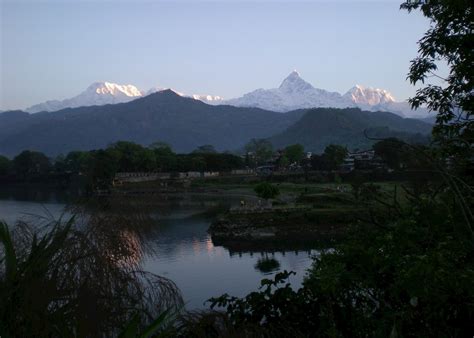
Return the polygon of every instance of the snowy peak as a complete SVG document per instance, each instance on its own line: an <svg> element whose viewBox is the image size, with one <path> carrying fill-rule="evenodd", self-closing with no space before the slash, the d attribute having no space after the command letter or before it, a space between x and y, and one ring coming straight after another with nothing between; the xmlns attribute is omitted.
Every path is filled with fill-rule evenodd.
<svg viewBox="0 0 474 338"><path fill-rule="evenodd" d="M358 85L355 86L343 95L337 92L332 92L314 87L309 83L302 79L300 75L297 71L293 71L286 77L278 88L268 89L259 89L245 94L241 97L220 102L222 103L236 106L247 107L255 107L280 112L284 112L299 109L326 107L335 108L358 107L364 110L375 111L388 111L403 116L412 116L426 115L426 110L420 109L416 112L412 111L410 105L406 102L397 102L393 96L386 90Z"/></svg>
<svg viewBox="0 0 474 338"><path fill-rule="evenodd" d="M301 78L299 73L295 70L294 70L285 78L279 87L279 89L283 91L288 93L297 92L301 92L313 89L315 88L310 84Z"/></svg>
<svg viewBox="0 0 474 338"><path fill-rule="evenodd" d="M154 87L152 88L146 92L146 95L148 95L166 90L170 90L177 94L179 96L192 98L196 100L202 101L209 104L217 104L222 101L223 101L223 98L219 96L209 95L205 95L197 94L187 95L181 92L179 92L171 88Z"/></svg>
<svg viewBox="0 0 474 338"><path fill-rule="evenodd" d="M43 103L32 106L26 109L27 112L33 113L43 111L55 111L67 108L72 108L86 106L113 104L127 102L143 96L143 95L134 85L124 85L108 82L95 82L87 87L83 92L76 96L68 99L47 101Z"/></svg>
<svg viewBox="0 0 474 338"><path fill-rule="evenodd" d="M89 86L86 90L86 92L91 93L98 95L124 96L131 97L140 97L143 95L138 88L132 85L120 85L115 83L107 82L95 82Z"/></svg>
<svg viewBox="0 0 474 338"><path fill-rule="evenodd" d="M383 104L391 103L396 102L394 98L388 91L381 89L369 87L365 87L360 85L356 85L347 92L344 96L348 98L353 102L360 105L364 105L373 106Z"/></svg>
<svg viewBox="0 0 474 338"><path fill-rule="evenodd" d="M355 106L353 102L343 97L338 93L316 88L309 83L302 79L297 71L293 71L286 77L278 88L268 89L259 89L243 95L242 97L225 101L223 103L236 106L247 107L255 107L280 112L286 112L291 110L311 108L324 107L344 108Z"/></svg>
<svg viewBox="0 0 474 338"><path fill-rule="evenodd" d="M191 97L196 100L199 100L205 102L205 103L216 104L224 100L223 98L219 96L195 94L194 93Z"/></svg>
<svg viewBox="0 0 474 338"><path fill-rule="evenodd" d="M114 104L128 102L138 98L146 96L156 92L167 90L171 90L177 94L184 97L189 97L211 104L216 104L223 100L220 96L200 95L195 94L189 96L175 90L169 88L155 87L145 92L140 91L137 87L129 84L123 85L110 82L94 82L86 88L83 92L76 96L65 100L53 100L38 104L25 109L27 112L34 113L42 111L55 111L67 108L74 108L84 106Z"/></svg>

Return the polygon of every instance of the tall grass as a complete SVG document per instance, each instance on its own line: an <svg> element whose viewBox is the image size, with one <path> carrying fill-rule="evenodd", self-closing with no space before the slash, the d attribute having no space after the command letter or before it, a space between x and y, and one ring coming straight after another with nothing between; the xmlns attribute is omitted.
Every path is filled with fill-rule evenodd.
<svg viewBox="0 0 474 338"><path fill-rule="evenodd" d="M182 308L182 298L176 285L168 279L141 270L139 262L144 253L144 225L146 231L147 219L143 215L135 214L128 216L97 211L90 215L75 209L76 216L66 219L52 220L41 226L19 222L12 228L0 221L0 337L54 336L101 337L117 336L136 317L135 326L139 328L149 325L167 311Z"/></svg>

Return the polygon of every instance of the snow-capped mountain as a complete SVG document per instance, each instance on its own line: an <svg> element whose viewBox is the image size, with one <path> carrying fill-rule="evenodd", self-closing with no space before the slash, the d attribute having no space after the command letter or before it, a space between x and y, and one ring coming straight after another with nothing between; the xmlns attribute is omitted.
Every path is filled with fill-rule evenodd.
<svg viewBox="0 0 474 338"><path fill-rule="evenodd" d="M293 71L286 77L278 88L268 89L258 89L246 94L239 98L232 99L221 102L224 104L243 107L256 107L273 111L284 112L292 110L305 108L326 107L343 108L356 106L353 102L336 92L331 92L313 87L311 84L302 79L297 71Z"/></svg>
<svg viewBox="0 0 474 338"><path fill-rule="evenodd" d="M348 98L363 110L376 111L387 111L406 117L422 118L428 116L428 109L420 108L416 110L412 110L408 102L400 102L396 101L392 94L386 90L358 85L356 85L343 95L344 97Z"/></svg>
<svg viewBox="0 0 474 338"><path fill-rule="evenodd" d="M34 113L42 111L55 111L67 108L72 108L84 106L100 105L122 103L130 101L168 88L155 87L145 92L140 91L138 88L132 85L124 85L108 82L95 82L88 87L85 91L74 97L63 100L53 100L31 106L24 111ZM182 96L188 97L208 103L216 104L224 99L218 96L192 94L194 95L186 95L172 89L173 91Z"/></svg>
<svg viewBox="0 0 474 338"><path fill-rule="evenodd" d="M218 104L224 101L223 97L218 96L208 95L197 94L187 95L181 92L179 92L171 88L155 87L153 87L146 92L145 96L148 95L165 90L171 90L180 96L192 98L196 100L202 101L209 104Z"/></svg>
<svg viewBox="0 0 474 338"><path fill-rule="evenodd" d="M358 107L364 110L375 111L389 111L405 117L415 117L419 118L426 117L428 113L426 109L412 110L407 102L397 102L393 96L388 91L381 89L356 85L343 95L337 92L332 92L314 87L309 83L302 79L297 71L293 71L286 77L278 88L268 89L257 89L238 98L226 100L219 96L194 94L188 95L171 89L180 96L193 98L208 104L217 105L223 104L241 107L255 107L278 112L285 112L298 109L325 107L335 108ZM29 107L26 111L32 113L43 111L54 111L66 108L71 108L84 106L112 104L126 102L170 88L156 87L152 88L147 91L141 91L133 85L121 85L109 82L95 82L77 96L60 101L56 100L46 102Z"/></svg>
<svg viewBox="0 0 474 338"><path fill-rule="evenodd" d="M343 95L336 92L331 92L313 87L311 84L302 79L297 71L293 71L283 81L278 88L268 89L259 89L243 95L242 97L218 102L218 104L225 104L243 107L256 107L269 110L281 112L285 112L297 109L315 108L322 107L342 108L351 107L358 107L364 110L375 111L385 111L392 112L405 117L422 117L427 115L426 109L411 110L410 105L406 102L397 102L391 93L386 90L358 85L355 86Z"/></svg>
<svg viewBox="0 0 474 338"><path fill-rule="evenodd" d="M388 91L381 89L369 87L365 87L360 85L356 85L343 95L345 97L349 99L356 104L360 106L365 105L369 107L377 105L395 102L395 100L391 94Z"/></svg>
<svg viewBox="0 0 474 338"><path fill-rule="evenodd" d="M56 100L47 101L27 108L26 111L32 113L43 111L54 111L66 108L73 108L83 106L101 105L127 102L133 100L142 96L142 93L134 85L121 85L109 82L95 82L88 87L85 91L74 97L60 101Z"/></svg>

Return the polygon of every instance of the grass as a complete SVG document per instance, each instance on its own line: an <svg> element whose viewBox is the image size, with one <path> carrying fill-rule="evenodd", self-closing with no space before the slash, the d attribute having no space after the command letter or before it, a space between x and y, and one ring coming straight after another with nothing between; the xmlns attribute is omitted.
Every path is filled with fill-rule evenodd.
<svg viewBox="0 0 474 338"><path fill-rule="evenodd" d="M12 229L0 221L0 335L5 337L50 336L116 336L125 325L136 315L140 315L139 327L145 327L161 314L171 308L180 307L182 302L179 290L173 282L160 276L145 272L140 269L139 262L144 250L143 241L145 234L141 233L140 225L145 220L140 216L127 218L102 212L82 216L76 209L77 216L66 220L51 220L43 226L18 222Z"/></svg>

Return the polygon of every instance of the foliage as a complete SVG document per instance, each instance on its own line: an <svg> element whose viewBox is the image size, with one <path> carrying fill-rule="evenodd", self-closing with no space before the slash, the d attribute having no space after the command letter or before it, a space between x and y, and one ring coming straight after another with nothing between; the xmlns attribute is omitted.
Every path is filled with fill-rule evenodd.
<svg viewBox="0 0 474 338"><path fill-rule="evenodd" d="M401 169L402 163L403 151L405 147L405 143L395 138L388 138L383 140L382 140L373 145L374 150L376 155L380 157L391 169Z"/></svg>
<svg viewBox="0 0 474 338"><path fill-rule="evenodd" d="M266 199L270 199L274 198L280 194L278 187L267 182L262 182L255 186L254 190L257 195L261 198Z"/></svg>
<svg viewBox="0 0 474 338"><path fill-rule="evenodd" d="M65 171L76 173L85 173L90 163L92 157L91 152L83 151L70 151L66 156L64 160L64 167Z"/></svg>
<svg viewBox="0 0 474 338"><path fill-rule="evenodd" d="M313 155L311 159L311 165L313 169L318 170L335 170L339 168L343 164L344 160L348 153L347 148L340 145L331 144L326 147L322 155Z"/></svg>
<svg viewBox="0 0 474 338"><path fill-rule="evenodd" d="M303 159L304 155L304 147L300 144L295 144L293 145L287 146L284 150L284 155L289 159L287 160L291 163L298 163Z"/></svg>
<svg viewBox="0 0 474 338"><path fill-rule="evenodd" d="M210 299L211 308L224 308L226 312L228 319L235 329L242 332L242 337L251 337L255 327L259 327L264 330L263 334L255 336L269 337L302 336L310 333L316 335L319 324L319 319L316 315L319 311L319 303L309 301L313 298L308 289L302 288L296 291L292 289L290 284L286 280L295 272L288 272L286 271L276 274L273 280L265 279L261 281L260 291L252 292L243 298L232 297L226 294L219 297Z"/></svg>
<svg viewBox="0 0 474 338"><path fill-rule="evenodd" d="M141 250L143 237L132 215L125 219L121 216L99 213L90 215L78 216L67 221L48 221L44 224L35 224L34 227L24 223L17 224L12 233L5 223L0 223L0 268L0 335L9 337L46 336L65 337L116 336L122 326L140 313L140 317L137 324L140 329L154 323L153 319L158 317L168 309L181 306L182 302L175 284L165 278L141 271L137 265L142 254ZM114 232L110 232L110 224L114 224ZM138 221L143 222L142 216Z"/></svg>
<svg viewBox="0 0 474 338"><path fill-rule="evenodd" d="M354 224L348 237L315 260L302 288L294 291L286 280L291 273L276 274L274 281L263 280L261 290L240 298L225 295L210 300L212 307L223 307L228 320L235 329L245 332L257 325L277 338L287 336L289 332L306 337L330 336L335 337L354 336L358 337L391 336L444 336L461 337L468 336L474 329L474 291L471 286L474 275L474 240L471 227L466 222L453 195L453 191L445 186L427 186L421 194L408 194L409 202L402 205L395 200L393 204L384 199L379 202L376 197L382 193L370 185L361 185L360 200L361 206L378 209L379 214L385 216L381 222L366 220ZM474 200L465 186L460 193L470 197L471 208Z"/></svg>
<svg viewBox="0 0 474 338"><path fill-rule="evenodd" d="M34 176L35 175L40 175L48 173L51 168L51 164L48 158L42 153L33 151L25 150L13 159L13 166L16 173L22 177Z"/></svg>
<svg viewBox="0 0 474 338"><path fill-rule="evenodd" d="M118 161L116 153L104 150L91 151L91 160L88 165L86 173L88 181L88 188L93 190L96 189L105 189L109 188L113 180L118 169Z"/></svg>
<svg viewBox="0 0 474 338"><path fill-rule="evenodd" d="M12 165L10 160L7 157L3 156L0 155L0 176L2 175L6 175L10 172L11 166Z"/></svg>
<svg viewBox="0 0 474 338"><path fill-rule="evenodd" d="M153 171L156 165L155 154L152 150L143 147L143 146L130 142L123 141L119 141L108 148L109 151L115 153L118 160L118 165L119 171L124 172L137 172L141 171L144 172Z"/></svg>
<svg viewBox="0 0 474 338"><path fill-rule="evenodd" d="M425 105L431 110L437 112L436 126L433 130L433 135L438 144L442 145L445 154L455 156L458 162L467 163L472 162L474 135L474 122L473 118L474 100L474 38L474 7L470 0L433 0L429 1L408 1L400 6L409 11L420 9L424 16L430 20L430 27L423 37L418 41L418 56L411 63L408 78L413 85L420 83L424 84L431 78L441 81L442 85L438 85L432 82L417 90L416 95L409 100L414 109ZM448 64L449 72L448 76L441 76L435 73L440 63Z"/></svg>
<svg viewBox="0 0 474 338"><path fill-rule="evenodd" d="M347 148L339 145L331 144L326 147L324 151L324 155L325 155L327 159L331 169L336 169L340 167L343 163L346 156L347 156L348 152Z"/></svg>
<svg viewBox="0 0 474 338"><path fill-rule="evenodd" d="M256 165L262 164L272 158L273 152L273 147L271 143L267 140L263 139L252 139L245 147L245 151L252 154Z"/></svg>
<svg viewBox="0 0 474 338"><path fill-rule="evenodd" d="M277 259L265 257L264 258L260 258L254 266L256 270L258 270L263 273L267 274L277 270L280 268L280 264Z"/></svg>
<svg viewBox="0 0 474 338"><path fill-rule="evenodd" d="M290 162L287 156L286 155L282 155L278 160L278 162L277 163L280 168L284 168L288 166L290 163Z"/></svg>
<svg viewBox="0 0 474 338"><path fill-rule="evenodd" d="M427 155L431 156L431 153L436 150L420 145L411 145L395 138L388 138L378 142L373 145L373 150L375 151L375 155L380 157L388 167L395 170L406 169L411 170L416 169L433 170L433 165L431 164Z"/></svg>

